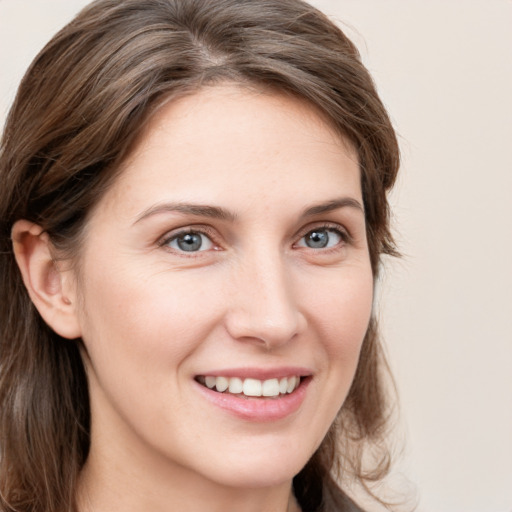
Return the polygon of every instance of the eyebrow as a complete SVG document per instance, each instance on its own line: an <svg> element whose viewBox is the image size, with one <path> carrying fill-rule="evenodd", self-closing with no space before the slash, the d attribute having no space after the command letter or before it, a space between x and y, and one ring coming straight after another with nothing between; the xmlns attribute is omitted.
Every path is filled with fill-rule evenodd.
<svg viewBox="0 0 512 512"><path fill-rule="evenodd" d="M353 208L359 211L364 214L364 208L362 204L357 200L353 198L349 197L344 197L332 200L312 206L306 209L302 215L304 217L313 216L329 212L339 209L344 208Z"/></svg>
<svg viewBox="0 0 512 512"><path fill-rule="evenodd" d="M155 205L146 210L140 215L137 218L134 223L135 224L150 216L161 213L180 213L203 217L218 219L222 220L235 221L237 216L233 213L221 207L199 204L177 203L165 203Z"/></svg>
<svg viewBox="0 0 512 512"><path fill-rule="evenodd" d="M136 219L134 223L135 224L153 215L164 213L182 213L200 217L204 217L229 221L233 222L237 220L238 216L234 213L221 207L208 205L183 203L175 203L171 202L154 205L143 212ZM354 208L364 214L364 209L361 203L356 199L349 197L343 197L308 207L300 216L302 218L313 216L329 212L343 208Z"/></svg>

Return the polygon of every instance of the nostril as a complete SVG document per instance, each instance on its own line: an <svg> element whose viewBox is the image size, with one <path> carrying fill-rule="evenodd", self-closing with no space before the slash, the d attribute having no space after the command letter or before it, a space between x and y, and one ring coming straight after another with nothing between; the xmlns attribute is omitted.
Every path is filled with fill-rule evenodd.
<svg viewBox="0 0 512 512"><path fill-rule="evenodd" d="M268 350L272 349L292 341L300 334L305 331L307 324L303 315L297 311L289 312L285 315L260 315L253 313L241 311L234 312L232 311L226 316L226 328L229 334L233 339L262 345Z"/></svg>

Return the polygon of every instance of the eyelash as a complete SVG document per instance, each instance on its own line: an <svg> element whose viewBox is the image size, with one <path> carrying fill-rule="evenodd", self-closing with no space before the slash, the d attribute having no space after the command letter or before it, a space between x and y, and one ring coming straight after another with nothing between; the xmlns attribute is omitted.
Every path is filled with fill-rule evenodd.
<svg viewBox="0 0 512 512"><path fill-rule="evenodd" d="M219 245L216 241L217 237L215 231L207 226L191 226L166 235L158 242L158 246L186 257L197 257L197 253L206 252L211 249L200 251L190 251L187 255L187 251L174 249L169 246L172 242L188 234L196 234L205 236L209 239L213 246L213 250L219 250ZM348 231L337 224L327 223L308 227L299 232L298 237L298 241L293 244L295 246L308 235L316 231L326 231L333 232L340 237L341 243L333 247L317 249L299 246L317 252L328 252L338 250L340 245L348 244L352 244L352 238Z"/></svg>
<svg viewBox="0 0 512 512"><path fill-rule="evenodd" d="M309 248L314 251L318 251L327 252L338 250L340 247L340 245L351 244L353 241L351 236L347 230L338 224L328 223L323 223L323 224L311 226L307 226L303 231L299 232L299 241L303 239L308 235L316 231L324 231L333 232L340 237L341 244L338 244L334 247L317 249ZM294 245L297 245L297 241Z"/></svg>
<svg viewBox="0 0 512 512"><path fill-rule="evenodd" d="M186 251L182 251L174 249L169 246L172 242L188 234L198 234L207 237L213 245L213 250L218 250L219 246L215 241L216 237L215 231L206 226L191 226L180 230L167 234L158 242L158 246L181 255L188 257L194 257L198 253L207 251L190 251L189 255Z"/></svg>

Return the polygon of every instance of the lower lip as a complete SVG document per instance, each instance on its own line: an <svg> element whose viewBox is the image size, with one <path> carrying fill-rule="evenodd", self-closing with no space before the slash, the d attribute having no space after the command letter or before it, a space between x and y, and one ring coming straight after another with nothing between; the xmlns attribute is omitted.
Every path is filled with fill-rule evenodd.
<svg viewBox="0 0 512 512"><path fill-rule="evenodd" d="M301 380L299 387L290 394L284 394L274 398L259 397L255 398L246 398L228 393L222 393L214 391L196 382L200 392L212 403L218 407L229 412L239 418L255 422L267 422L276 421L288 417L299 409L305 398L308 385L311 379L306 378Z"/></svg>

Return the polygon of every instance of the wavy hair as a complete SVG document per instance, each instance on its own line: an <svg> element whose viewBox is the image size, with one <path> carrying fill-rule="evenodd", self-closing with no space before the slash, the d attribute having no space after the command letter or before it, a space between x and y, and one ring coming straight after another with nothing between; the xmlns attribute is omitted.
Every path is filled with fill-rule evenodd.
<svg viewBox="0 0 512 512"><path fill-rule="evenodd" d="M392 187L399 165L399 152L395 133L372 80L352 42L325 15L301 0L97 0L83 10L45 46L24 76L5 126L0 151L0 511L67 512L75 510L76 481L88 454L90 416L87 381L80 354L80 340L63 340L45 324L30 300L14 258L10 234L14 222L24 218L41 226L56 247L70 255L79 253L81 236L88 214L115 178L118 168L154 111L167 99L194 92L204 86L224 82L261 86L302 98L316 108L355 147L359 157L371 265L376 279L382 254L396 254L390 230L387 191ZM364 484L384 476L389 461L383 440L388 421L387 395L382 379L386 369L375 323L372 319L363 343L359 364L348 396L324 442L294 481L295 494L304 511L359 510L339 484L348 475ZM381 454L371 468L363 467L364 448L379 449Z"/></svg>

